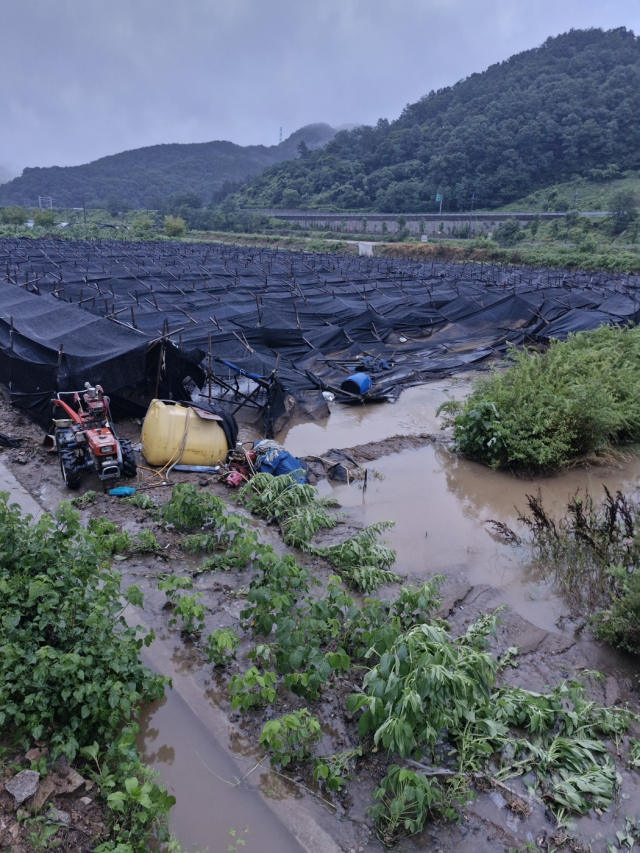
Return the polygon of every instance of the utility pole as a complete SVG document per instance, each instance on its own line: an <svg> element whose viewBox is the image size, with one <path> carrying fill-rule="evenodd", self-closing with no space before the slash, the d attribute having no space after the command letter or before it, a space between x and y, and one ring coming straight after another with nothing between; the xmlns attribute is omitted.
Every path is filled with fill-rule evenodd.
<svg viewBox="0 0 640 853"><path fill-rule="evenodd" d="M281 126L279 129L279 144L281 144L283 140L283 130Z"/></svg>
<svg viewBox="0 0 640 853"><path fill-rule="evenodd" d="M83 193L82 203L83 209L83 215L84 223L86 226L86 216L85 197Z"/></svg>

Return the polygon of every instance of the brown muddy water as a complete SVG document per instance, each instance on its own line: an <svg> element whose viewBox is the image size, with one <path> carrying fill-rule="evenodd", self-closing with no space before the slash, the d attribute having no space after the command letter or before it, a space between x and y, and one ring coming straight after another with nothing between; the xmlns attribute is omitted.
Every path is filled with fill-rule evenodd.
<svg viewBox="0 0 640 853"><path fill-rule="evenodd" d="M578 468L550 478L525 480L494 471L454 456L441 441L432 445L387 456L368 465L371 473L366 491L358 484L319 483L320 493L335 496L348 514L364 524L387 519L396 523L386 536L398 555L396 569L414 581L438 573L474 584L487 584L499 590L504 602L541 629L557 632L556 622L564 607L546 583L524 570L521 553L491 538L487 521L493 518L517 527L516 507L525 508L525 495L540 489L548 503L560 509L574 490L588 488L595 497L602 493L602 483L612 490L633 491L640 480L640 457L631 455L622 468ZM239 759L234 730L215 710L215 692L203 690L204 668L192 661L186 669L175 645L175 637L161 636L150 650L152 667L174 678L174 688L163 701L144 711L140 745L177 799L170 826L185 849L228 850L230 828L246 841L245 852L287 853L303 849L323 851L340 850L315 820L314 806L293 799L293 790L284 790L273 800L258 793L269 789L253 775L233 786L257 759L250 751ZM463 396L470 388L468 380L439 382L407 390L397 403L367 407L333 407L327 422L295 424L277 438L295 455L319 455L331 448L348 447L397 435L438 431L437 406L450 396ZM611 664L612 653L601 650L602 664Z"/></svg>
<svg viewBox="0 0 640 853"><path fill-rule="evenodd" d="M318 487L321 495L336 497L346 512L367 524L389 519L396 525L384 535L397 553L396 570L415 581L436 573L475 584L489 584L502 592L504 602L541 629L556 630L555 622L564 611L562 604L549 586L523 565L523 554L491 537L491 518L519 529L517 509L526 510L526 495L541 491L546 505L560 513L569 497L578 490L587 490L597 499L604 496L603 484L611 491L634 492L640 483L640 455L630 451L627 459L620 467L596 466L576 468L551 477L528 479L492 470L451 453L443 440L431 445L386 456L367 465L369 474L366 491L359 482L348 485L321 481ZM335 406L326 422L293 425L278 438L295 456L320 455L332 448L344 448L399 435L440 431L436 408L447 399L464 397L470 390L471 380L462 378L408 389L396 404L355 407Z"/></svg>
<svg viewBox="0 0 640 853"><path fill-rule="evenodd" d="M631 454L621 467L577 468L553 477L528 480L493 471L450 454L435 414L438 405L451 396L459 398L469 392L471 378L458 378L407 389L396 404L350 407L333 404L331 416L324 422L294 424L277 437L295 456L320 455L332 448L346 448L399 435L439 433L437 441L419 449L402 451L371 462L366 491L361 483L343 484L320 481L320 493L335 496L352 519L365 525L386 519L396 524L385 536L397 553L396 571L415 581L440 572L450 580L494 587L503 603L541 629L561 634L556 622L564 607L548 585L526 569L523 553L492 538L488 521L493 518L517 528L517 508L525 509L525 496L540 489L547 505L561 511L568 497L578 489L588 489L595 498L603 495L602 484L614 491L634 492L640 482L640 456ZM220 700L207 668L176 633L162 629L162 597L151 578L142 583L145 593L145 613L131 613L134 622L154 625L159 637L145 653L148 666L173 678L173 688L162 701L148 707L143 714L140 746L177 800L169 825L185 851L206 850L222 853L234 842L229 830L246 843L237 848L245 853L326 853L362 849L346 822L340 823L309 796L300 799L295 787L254 766L260 758L253 742L242 743L237 728L218 706ZM638 665L607 649L593 649L592 664L607 673L615 671L635 681ZM68 496L58 480L38 478L32 491L48 510ZM500 804L488 799L476 804L478 814L508 828L510 818ZM431 843L426 836L407 844L406 849L436 850L444 835ZM625 782L625 798L640 804L635 778ZM585 828L591 818L581 821L587 837L597 838L601 825ZM518 836L529 841L529 827L522 823ZM229 613L224 624L235 625L237 614ZM361 822L363 809L356 808L352 816ZM500 843L482 850L504 850ZM267 538L277 534L269 528Z"/></svg>

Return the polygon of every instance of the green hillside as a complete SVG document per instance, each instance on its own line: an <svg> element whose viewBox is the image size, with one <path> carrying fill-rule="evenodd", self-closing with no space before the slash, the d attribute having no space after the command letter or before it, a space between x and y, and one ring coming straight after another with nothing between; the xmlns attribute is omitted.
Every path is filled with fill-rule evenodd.
<svg viewBox="0 0 640 853"><path fill-rule="evenodd" d="M240 206L271 208L317 207L327 209L390 212L435 212L439 206L434 197L443 194L445 211L500 207L547 186L583 175L596 180L613 168L615 175L640 168L640 75L640 42L631 31L621 28L613 31L577 30L547 40L542 46L516 55L454 85L427 95L416 103L408 105L396 121L380 120L376 126L340 132L323 150L306 152L302 158L269 168L238 193Z"/></svg>
<svg viewBox="0 0 640 853"><path fill-rule="evenodd" d="M280 144L268 147L260 145L243 147L227 141L187 144L164 144L127 151L99 159L86 165L67 167L25 168L21 176L0 186L0 205L27 205L37 203L38 196L51 196L58 207L80 207L84 196L88 206L102 206L110 195L132 207L158 207L158 200L175 194L196 193L207 203L213 192L227 182L238 183L272 165L298 156L298 147L302 141L311 151L331 140L336 131L327 124L312 124L298 130Z"/></svg>
<svg viewBox="0 0 640 853"><path fill-rule="evenodd" d="M568 181L550 185L502 207L500 211L511 212L569 211L574 209L578 211L608 211L614 209L617 197L621 193L630 193L640 202L640 171L629 170L620 175L610 170L602 170L597 179L585 177L576 177Z"/></svg>

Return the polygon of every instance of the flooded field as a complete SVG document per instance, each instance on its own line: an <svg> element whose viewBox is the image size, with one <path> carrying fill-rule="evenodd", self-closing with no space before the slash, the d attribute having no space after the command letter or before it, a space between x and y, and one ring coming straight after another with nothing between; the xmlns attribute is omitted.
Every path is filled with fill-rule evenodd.
<svg viewBox="0 0 640 853"><path fill-rule="evenodd" d="M396 404L380 404L367 408L334 406L326 422L294 424L277 438L296 456L320 456L332 448L346 448L401 435L435 433L435 440L425 446L390 454L370 462L367 486L320 481L319 492L338 499L351 527L388 519L396 524L385 536L397 553L396 570L413 582L438 573L445 576L445 590L451 590L449 619L457 630L480 612L506 603L509 614L503 633L508 644L527 644L535 652L524 657L515 677L520 685L539 690L587 665L607 673L603 695L627 697L636 691L638 663L557 626L564 605L546 583L527 570L523 553L492 538L488 521L493 518L517 528L517 508L525 509L525 496L540 489L547 505L560 509L578 488L600 497L603 483L612 491L634 492L640 482L640 456L630 453L621 467L576 468L553 477L528 480L492 471L451 454L434 412L448 396L461 397L470 390L468 377L408 389ZM350 785L351 808L321 802L296 781L288 781L271 772L258 749L256 732L241 715L230 713L225 684L203 660L193 645L168 627L163 595L156 590L157 576L165 571L191 571L190 558L179 556L170 562L131 559L121 565L126 583L137 582L145 594L145 612L130 612L130 621L154 627L158 638L144 654L147 665L173 679L173 687L163 700L144 709L139 746L177 800L169 825L185 851L206 850L223 853L240 838L244 853L333 853L380 848L365 817L377 761ZM512 841L522 844L533 842L546 817L538 806L527 819L517 820L495 792L471 805L463 826L430 824L421 838L401 844L401 849L503 852ZM194 587L209 605L207 628L237 626L242 586L249 582L247 572L199 575ZM67 497L54 463L47 459L10 469L47 510ZM577 825L583 837L599 843L611 833L610 816L582 818ZM345 732L332 724L334 696L325 696L329 709L324 726L324 750L329 753ZM635 812L640 803L636 774L624 774L624 808ZM119 522L132 531L142 520L137 512L121 507ZM112 499L99 495L95 512L119 512ZM278 532L255 522L265 540L281 548Z"/></svg>
<svg viewBox="0 0 640 853"><path fill-rule="evenodd" d="M413 579L437 573L476 584L488 584L500 590L506 603L540 628L555 631L555 622L563 611L562 603L539 577L529 574L523 564L523 554L491 537L489 521L495 519L519 530L517 509L526 510L526 495L540 491L547 506L561 512L569 496L579 489L599 498L604 496L603 485L614 493L618 489L628 494L636 491L640 482L640 456L631 449L621 467L578 467L554 476L530 479L492 470L451 453L443 440L425 447L386 456L366 466L376 475L368 477L366 492L359 483L349 485L320 481L319 492L337 498L344 509L367 525L382 520L393 520L396 526L385 534L391 546L398 552L397 570ZM447 380L407 390L396 404L365 407L334 407L329 419L322 423L296 425L279 437L291 452L299 456L320 455L328 450L376 441L392 436L438 431L437 407L450 397L461 398L470 390L470 379Z"/></svg>

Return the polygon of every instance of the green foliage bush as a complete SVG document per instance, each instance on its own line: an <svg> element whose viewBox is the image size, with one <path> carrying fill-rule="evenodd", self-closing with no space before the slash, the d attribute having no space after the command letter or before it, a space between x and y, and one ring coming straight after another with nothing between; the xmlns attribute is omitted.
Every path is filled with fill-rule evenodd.
<svg viewBox="0 0 640 853"><path fill-rule="evenodd" d="M11 206L10 207L0 208L0 221L5 224L12 225L23 225L29 218L26 210L23 207Z"/></svg>
<svg viewBox="0 0 640 853"><path fill-rule="evenodd" d="M167 214L164 219L164 231L167 236L172 237L183 237L186 233L186 221L180 217L175 217Z"/></svg>
<svg viewBox="0 0 640 853"><path fill-rule="evenodd" d="M25 749L35 741L47 741L50 761L63 754L70 759L89 761L84 772L96 781L101 796L106 800L110 839L94 849L103 852L121 850L130 853L147 853L151 836L161 842L168 840L167 815L175 800L157 781L155 772L141 764L136 746L137 718L141 704L161 697L167 680L146 669L139 660L141 645L151 643L153 632L142 639L143 629L128 626L122 616L123 599L139 606L143 597L135 585L122 592L119 575L109 567L108 559L113 552L113 530L100 518L91 530L81 527L79 515L68 502L59 505L54 517L44 514L36 523L21 514L18 506L8 504L8 494L0 493L0 728L5 736L17 739Z"/></svg>
<svg viewBox="0 0 640 853"><path fill-rule="evenodd" d="M597 330L570 335L565 342L552 340L548 352L541 354L531 351L510 350L506 370L498 371L479 383L464 403L447 402L438 411L445 414L445 424L453 425L453 442L456 450L493 467L536 472L562 467L576 458L608 449L612 443L640 439L640 329L602 326Z"/></svg>
<svg viewBox="0 0 640 853"><path fill-rule="evenodd" d="M291 763L295 763L305 760L312 754L314 746L322 739L322 733L319 721L305 708L266 722L263 727L259 739L260 746L271 754L271 763L285 767Z"/></svg>
<svg viewBox="0 0 640 853"><path fill-rule="evenodd" d="M120 726L136 718L139 702L162 696L164 680L143 667L137 658L141 646L140 631L127 626L123 618L119 575L110 569L106 560L109 554L100 538L81 527L78 513L67 504L61 504L54 517L43 515L34 525L21 515L17 505L9 505L6 493L0 494L0 726L4 731L18 735L26 741L49 739L53 756L64 753L72 760L79 748L98 739L103 743L112 739ZM124 593L131 601L140 596L136 586Z"/></svg>
<svg viewBox="0 0 640 853"><path fill-rule="evenodd" d="M54 225L56 217L54 211L49 209L41 210L36 208L32 213L32 218L35 225L41 227L50 227Z"/></svg>

